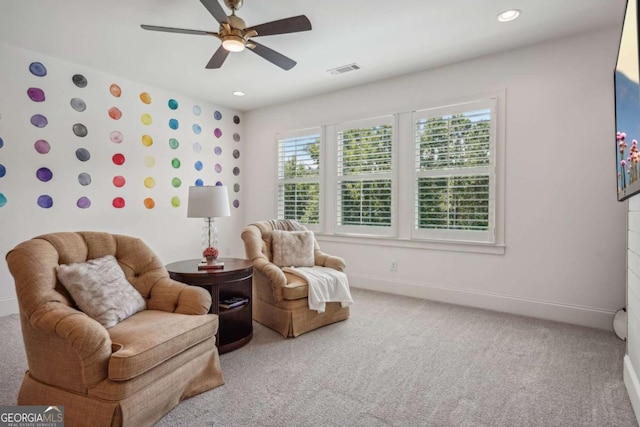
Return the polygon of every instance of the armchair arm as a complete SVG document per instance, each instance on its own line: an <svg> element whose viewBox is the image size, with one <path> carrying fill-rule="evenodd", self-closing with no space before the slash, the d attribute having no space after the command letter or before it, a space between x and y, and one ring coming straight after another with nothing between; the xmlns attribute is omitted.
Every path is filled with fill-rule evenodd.
<svg viewBox="0 0 640 427"><path fill-rule="evenodd" d="M319 250L314 251L315 265L320 266L328 267L343 272L346 266L344 259L340 257L329 255Z"/></svg>
<svg viewBox="0 0 640 427"><path fill-rule="evenodd" d="M152 286L147 304L148 309L179 313L182 314L196 315L207 314L211 305L211 296L205 289L195 286L190 286L167 277L162 277Z"/></svg>
<svg viewBox="0 0 640 427"><path fill-rule="evenodd" d="M262 256L253 260L253 268L266 276L271 286L273 292L273 296L276 302L279 302L283 300L283 289L287 283L287 279L282 269L269 261L266 256Z"/></svg>

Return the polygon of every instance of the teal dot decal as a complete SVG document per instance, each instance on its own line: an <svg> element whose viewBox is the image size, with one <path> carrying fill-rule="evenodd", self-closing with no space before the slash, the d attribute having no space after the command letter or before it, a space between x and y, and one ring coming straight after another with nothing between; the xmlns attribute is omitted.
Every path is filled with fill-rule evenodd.
<svg viewBox="0 0 640 427"><path fill-rule="evenodd" d="M201 171L203 168L203 163L200 161L196 161L194 165L194 166L197 171Z"/></svg>
<svg viewBox="0 0 640 427"><path fill-rule="evenodd" d="M47 195L42 195L38 197L37 202L38 206L42 208L48 209L52 207L53 205L53 200L51 196Z"/></svg>
<svg viewBox="0 0 640 427"><path fill-rule="evenodd" d="M193 132L196 134L200 134L202 129L201 130L201 126L197 124L194 124L192 127Z"/></svg>
<svg viewBox="0 0 640 427"><path fill-rule="evenodd" d="M0 193L0 207L4 207L7 203L7 199L5 195L2 193Z"/></svg>
<svg viewBox="0 0 640 427"><path fill-rule="evenodd" d="M178 107L179 106L178 101L177 101L174 99L169 99L168 103L168 107L172 110L176 110Z"/></svg>
<svg viewBox="0 0 640 427"><path fill-rule="evenodd" d="M169 120L169 127L174 130L177 130L179 127L179 123L177 119L173 118Z"/></svg>
<svg viewBox="0 0 640 427"><path fill-rule="evenodd" d="M171 183L174 188L178 188L180 187L182 183L179 177L174 177L171 182Z"/></svg>
<svg viewBox="0 0 640 427"><path fill-rule="evenodd" d="M204 185L204 183L202 179L197 179L195 182L195 186L199 186L200 187Z"/></svg>
<svg viewBox="0 0 640 427"><path fill-rule="evenodd" d="M174 169L176 169L180 168L181 164L180 160L178 158L174 158L173 160L172 158L171 164Z"/></svg>
<svg viewBox="0 0 640 427"><path fill-rule="evenodd" d="M177 139L173 138L172 137L169 141L169 145L171 149L177 149L179 146L179 142Z"/></svg>
<svg viewBox="0 0 640 427"><path fill-rule="evenodd" d="M0 164L0 178L4 177L6 174L6 167L2 164Z"/></svg>

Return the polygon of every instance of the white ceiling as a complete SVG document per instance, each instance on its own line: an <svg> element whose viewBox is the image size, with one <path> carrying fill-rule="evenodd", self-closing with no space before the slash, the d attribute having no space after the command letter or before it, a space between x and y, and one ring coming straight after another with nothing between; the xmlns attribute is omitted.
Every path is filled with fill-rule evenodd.
<svg viewBox="0 0 640 427"><path fill-rule="evenodd" d="M0 42L32 50L193 97L244 111L421 70L560 37L621 24L626 0L247 0L238 14L249 26L302 14L309 18L313 27L312 31L259 38L259 42L297 61L298 65L289 71L284 71L251 52L231 53L221 70L206 70L205 66L221 42L212 37L144 31L139 25L144 24L213 31L218 31L218 24L198 0L0 0ZM522 9L521 18L505 25L496 20L497 13L510 8ZM362 70L337 76L331 75L326 70L356 62ZM235 89L247 93L244 97L232 96Z"/></svg>

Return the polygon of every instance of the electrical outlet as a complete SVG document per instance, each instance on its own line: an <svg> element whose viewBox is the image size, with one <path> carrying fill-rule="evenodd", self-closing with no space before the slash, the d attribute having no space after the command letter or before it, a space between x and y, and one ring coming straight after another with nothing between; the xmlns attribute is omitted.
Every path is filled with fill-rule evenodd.
<svg viewBox="0 0 640 427"><path fill-rule="evenodd" d="M393 272L397 271L398 266L397 261L391 261L390 267L390 271L395 271Z"/></svg>

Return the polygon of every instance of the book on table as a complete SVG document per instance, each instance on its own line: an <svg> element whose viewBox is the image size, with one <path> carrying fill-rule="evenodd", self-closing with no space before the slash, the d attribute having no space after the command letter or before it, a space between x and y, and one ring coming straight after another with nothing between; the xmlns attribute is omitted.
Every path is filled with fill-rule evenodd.
<svg viewBox="0 0 640 427"><path fill-rule="evenodd" d="M225 309L229 309L241 306L247 304L249 301L249 299L245 297L230 297L232 298L227 298L223 300L219 303L219 307Z"/></svg>

